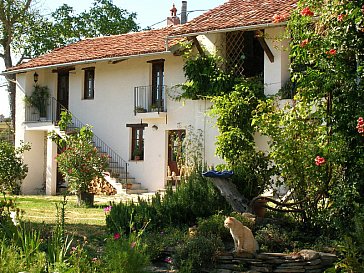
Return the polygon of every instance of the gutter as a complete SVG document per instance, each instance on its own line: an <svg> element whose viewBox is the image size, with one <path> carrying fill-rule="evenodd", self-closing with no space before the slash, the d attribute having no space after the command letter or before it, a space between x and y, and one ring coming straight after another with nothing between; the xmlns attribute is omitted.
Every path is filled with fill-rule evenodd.
<svg viewBox="0 0 364 273"><path fill-rule="evenodd" d="M8 75L12 74L23 73L40 69L54 68L65 67L69 66L85 64L108 61L117 61L126 60L130 58L139 57L146 57L156 55L165 54L169 54L170 52L169 50L165 50L167 51L148 53L142 54L138 54L121 57L116 57L104 58L87 60L71 62L58 64L45 65L41 66L29 67L30 68L17 69L8 71L4 71L0 73L0 75Z"/></svg>
<svg viewBox="0 0 364 273"><path fill-rule="evenodd" d="M207 31L190 33L184 34L175 35L167 36L166 39L166 51L169 51L168 42L169 39L173 39L183 37L188 37L202 35L228 32L246 30L256 30L264 28L269 28L285 26L287 25L287 22L281 22L279 23L269 23L253 25L236 27L221 29Z"/></svg>

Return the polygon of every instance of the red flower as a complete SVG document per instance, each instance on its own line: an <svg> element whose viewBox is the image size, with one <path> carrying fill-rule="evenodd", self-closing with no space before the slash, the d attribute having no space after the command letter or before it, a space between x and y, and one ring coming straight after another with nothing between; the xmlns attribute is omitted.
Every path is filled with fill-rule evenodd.
<svg viewBox="0 0 364 273"><path fill-rule="evenodd" d="M317 155L315 159L315 163L318 167L319 166L323 165L326 161L325 158L318 156Z"/></svg>
<svg viewBox="0 0 364 273"><path fill-rule="evenodd" d="M335 49L331 49L325 53L330 56L336 55L337 51Z"/></svg>
<svg viewBox="0 0 364 273"><path fill-rule="evenodd" d="M359 117L357 122L357 126L356 126L358 133L363 134L364 134L364 121L363 117Z"/></svg>
<svg viewBox="0 0 364 273"><path fill-rule="evenodd" d="M114 233L114 240L117 240L121 238L121 237L120 233Z"/></svg>
<svg viewBox="0 0 364 273"><path fill-rule="evenodd" d="M303 16L313 16L314 14L310 9L309 7L306 7L299 13Z"/></svg>
<svg viewBox="0 0 364 273"><path fill-rule="evenodd" d="M340 22L342 22L345 16L345 14L340 14L339 16L338 14L337 20Z"/></svg>
<svg viewBox="0 0 364 273"><path fill-rule="evenodd" d="M300 47L304 47L310 42L308 41L310 40L306 39L302 41L301 40Z"/></svg>

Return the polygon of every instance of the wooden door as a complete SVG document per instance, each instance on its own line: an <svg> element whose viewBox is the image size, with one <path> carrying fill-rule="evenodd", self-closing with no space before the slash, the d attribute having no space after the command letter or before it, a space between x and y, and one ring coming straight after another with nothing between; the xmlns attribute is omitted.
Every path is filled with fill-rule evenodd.
<svg viewBox="0 0 364 273"><path fill-rule="evenodd" d="M184 153L183 140L185 139L186 131L184 130L171 130L168 134L168 166L170 170L171 174L173 171L178 177L180 174L180 169L182 163L183 165Z"/></svg>
<svg viewBox="0 0 364 273"><path fill-rule="evenodd" d="M68 71L66 72L59 72L58 74L57 93L57 102L58 100L57 109L57 120L59 120L60 116L61 108L64 108L68 110L69 104L69 73Z"/></svg>
<svg viewBox="0 0 364 273"><path fill-rule="evenodd" d="M152 64L152 104L158 106L159 110L165 109L164 108L164 100L163 102L164 92L163 88L164 82L164 62L160 61L162 62L157 62Z"/></svg>

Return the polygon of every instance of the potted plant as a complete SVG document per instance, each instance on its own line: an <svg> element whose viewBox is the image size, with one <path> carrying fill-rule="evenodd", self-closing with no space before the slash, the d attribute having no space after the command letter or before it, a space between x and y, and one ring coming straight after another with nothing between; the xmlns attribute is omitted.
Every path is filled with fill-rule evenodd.
<svg viewBox="0 0 364 273"><path fill-rule="evenodd" d="M133 155L133 159L137 161L141 159L142 153L141 149L138 148L140 147L135 147L135 148L132 155Z"/></svg>
<svg viewBox="0 0 364 273"><path fill-rule="evenodd" d="M31 95L29 96L25 96L25 102L30 105L34 107L39 111L39 115L41 120L46 118L47 116L47 112L48 100L50 96L49 90L47 86L34 85L34 89Z"/></svg>
<svg viewBox="0 0 364 273"><path fill-rule="evenodd" d="M103 172L108 168L108 156L105 154L100 154L97 149L93 144L92 140L93 134L90 126L85 126L80 129L77 134L66 135L62 140L56 144L61 145L62 151L56 158L58 164L58 168L60 172L65 178L67 182L67 187L69 192L77 195L79 205L83 203L92 206L93 204L93 195L90 191L90 186L94 178L103 177Z"/></svg>
<svg viewBox="0 0 364 273"><path fill-rule="evenodd" d="M138 107L135 107L135 112L138 113L146 113L147 111L144 107L140 106L136 106Z"/></svg>
<svg viewBox="0 0 364 273"><path fill-rule="evenodd" d="M151 111L153 112L157 112L158 110L158 106L156 104L152 104L151 107Z"/></svg>

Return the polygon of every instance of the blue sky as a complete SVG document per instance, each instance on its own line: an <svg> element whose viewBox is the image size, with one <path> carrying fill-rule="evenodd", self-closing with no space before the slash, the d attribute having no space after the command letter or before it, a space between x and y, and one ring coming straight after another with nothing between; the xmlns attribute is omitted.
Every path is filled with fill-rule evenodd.
<svg viewBox="0 0 364 273"><path fill-rule="evenodd" d="M156 23L161 22L152 28L158 28L163 27L167 24L164 20L170 15L170 10L174 3L178 11L179 14L181 10L182 0L175 1L169 0L114 0L113 3L119 7L128 11L137 13L137 17L136 21L142 29L148 26L150 26ZM48 14L63 4L67 4L75 9L77 13L88 9L92 4L94 0L38 0L37 5L41 10L43 14ZM204 12L198 10L208 10L226 2L228 0L187 0L188 21ZM6 90L0 87L0 114L4 114L5 116L9 116L8 97ZM4 69L2 60L1 62L0 70ZM4 81L4 79L0 79L0 86Z"/></svg>

